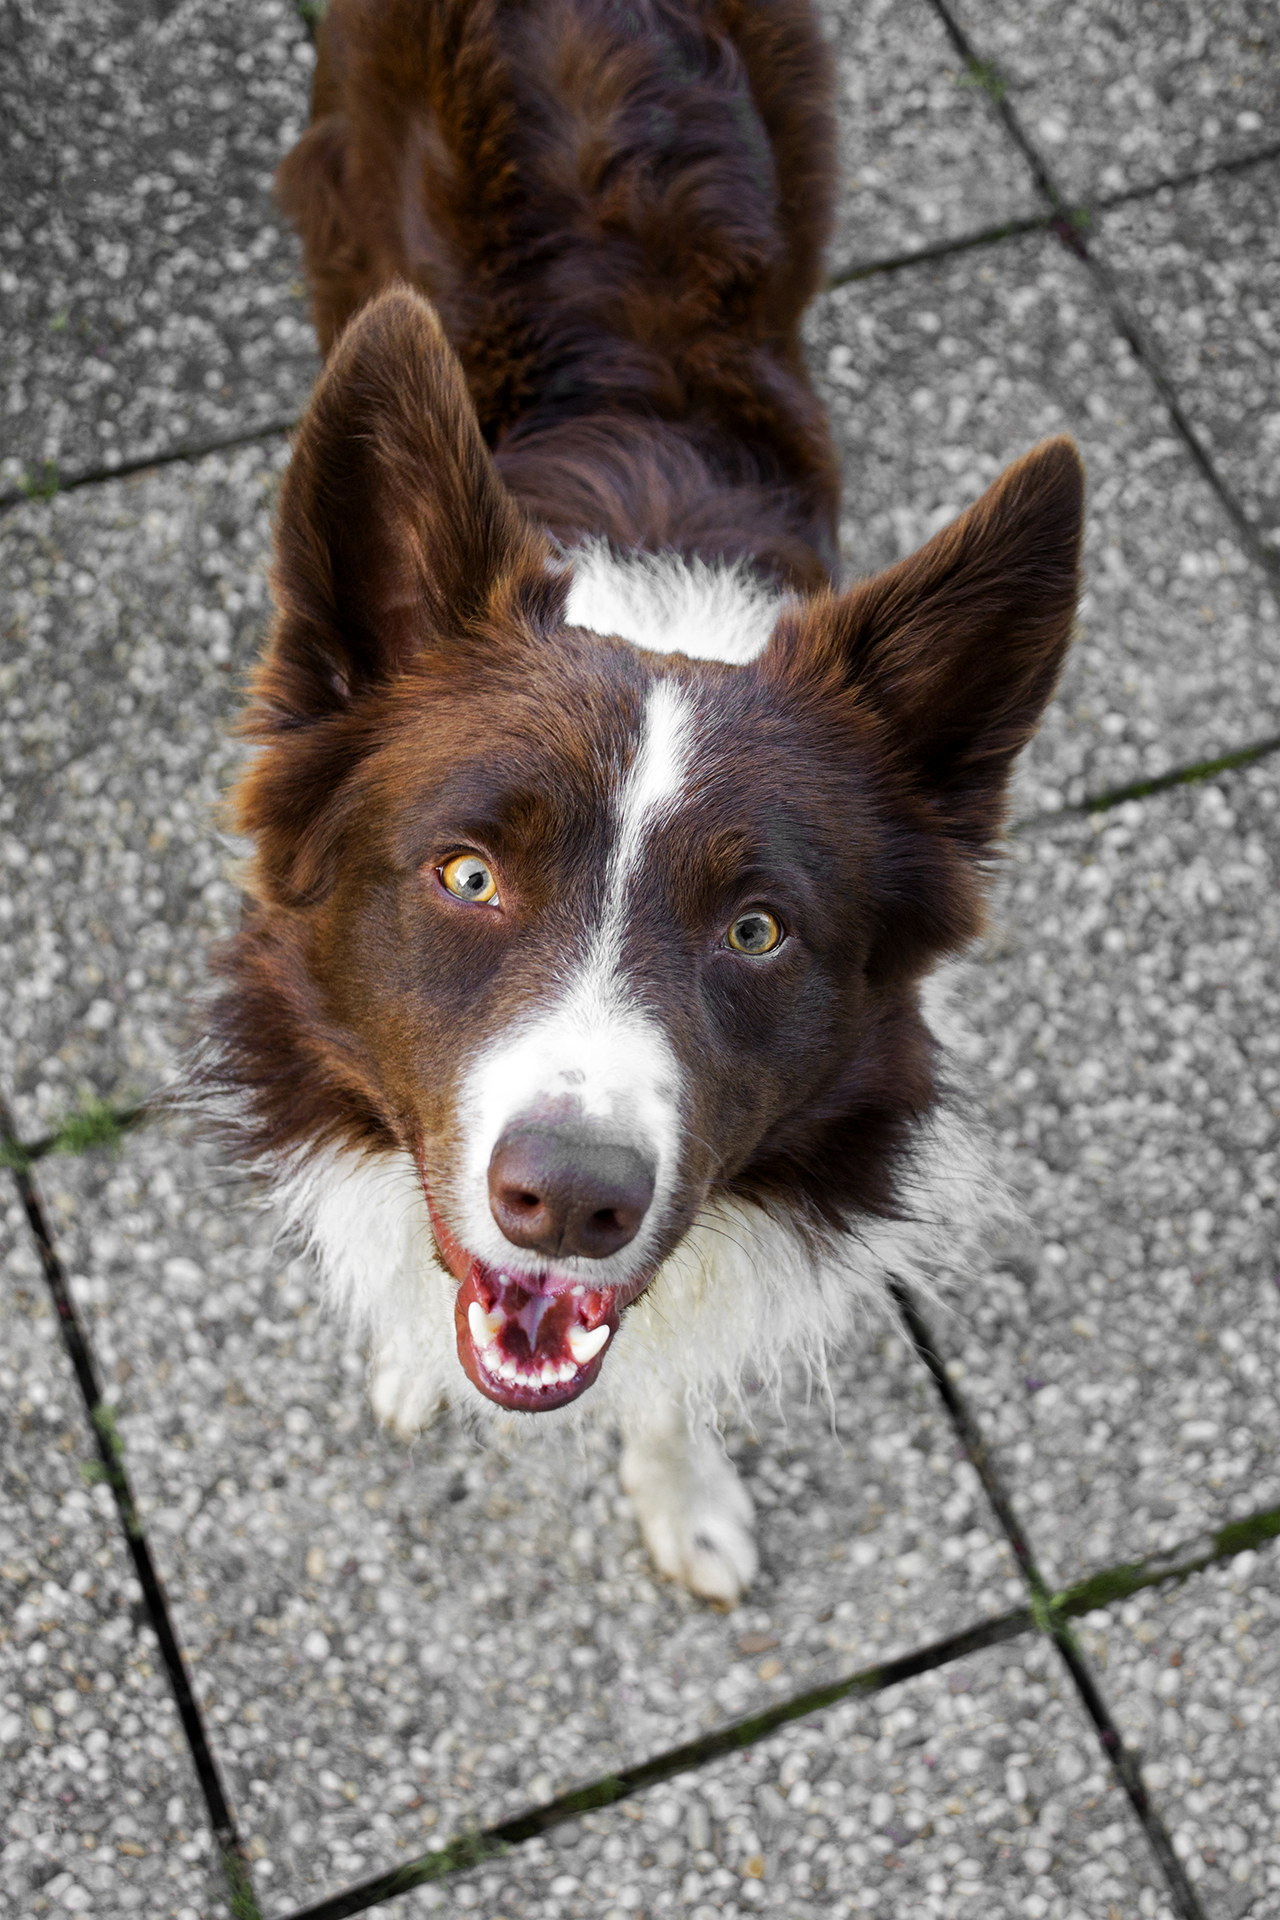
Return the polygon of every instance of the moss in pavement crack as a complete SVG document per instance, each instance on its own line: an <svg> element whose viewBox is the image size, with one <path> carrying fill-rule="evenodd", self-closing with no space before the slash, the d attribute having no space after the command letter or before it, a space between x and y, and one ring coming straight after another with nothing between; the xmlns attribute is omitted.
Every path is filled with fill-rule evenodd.
<svg viewBox="0 0 1280 1920"><path fill-rule="evenodd" d="M975 86L981 88L997 106L1004 98L1008 89L1008 82L994 61L970 58L964 73L958 76L957 83L961 86Z"/></svg>

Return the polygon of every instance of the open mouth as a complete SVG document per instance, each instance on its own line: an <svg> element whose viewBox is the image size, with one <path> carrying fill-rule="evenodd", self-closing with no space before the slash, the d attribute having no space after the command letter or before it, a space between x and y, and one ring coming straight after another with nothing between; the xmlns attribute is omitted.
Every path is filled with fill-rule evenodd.
<svg viewBox="0 0 1280 1920"><path fill-rule="evenodd" d="M594 1383L619 1323L621 1308L637 1289L595 1288L570 1276L505 1274L468 1253L451 1235L429 1200L431 1219L440 1253L459 1284L454 1307L458 1358L469 1380L489 1399L509 1410L544 1411L569 1403Z"/></svg>
<svg viewBox="0 0 1280 1920"><path fill-rule="evenodd" d="M477 1260L472 1260L458 1291L455 1314L459 1358L465 1372L482 1393L504 1407L529 1411L545 1410L572 1401L595 1380L619 1319L614 1289L592 1290L571 1281L558 1292L528 1290L548 1283L494 1273Z"/></svg>

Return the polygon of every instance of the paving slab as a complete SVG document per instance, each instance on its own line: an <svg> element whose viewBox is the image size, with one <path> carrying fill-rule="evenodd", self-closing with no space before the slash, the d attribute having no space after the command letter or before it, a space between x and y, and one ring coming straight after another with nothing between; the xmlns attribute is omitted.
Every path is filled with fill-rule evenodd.
<svg viewBox="0 0 1280 1920"><path fill-rule="evenodd" d="M5 883L0 901L0 1075L16 1093L20 1131L33 1138L51 1117L93 1096L126 1100L163 1079L181 1045L186 1002L198 986L207 945L234 927L239 902L215 806L238 758L230 728L269 613L265 572L271 498L287 449L249 448L18 508L0 523L5 582L0 619L0 757L7 771L0 812Z"/></svg>
<svg viewBox="0 0 1280 1920"><path fill-rule="evenodd" d="M153 1637L142 1621L141 1600L107 1488L87 1482L80 1468L97 1457L26 1221L5 1172L0 1197L0 1582L0 1761L5 1817L0 1836L0 1907L14 1920L56 1912L156 1916L227 1916L227 1907L193 1770Z"/></svg>
<svg viewBox="0 0 1280 1920"><path fill-rule="evenodd" d="M763 1572L746 1605L721 1616L654 1578L618 1482L612 1436L483 1447L448 1419L407 1450L374 1427L364 1396L365 1359L317 1309L309 1266L278 1244L273 1220L246 1202L212 1152L162 1131L133 1134L118 1156L46 1163L45 1183L72 1266L94 1276L91 1332L108 1377L142 1510L267 1892L298 1901L393 1864L437 1838L666 1747L786 1694L898 1653L1016 1604L1022 1590L927 1376L894 1335L873 1336L834 1370L832 1402L793 1383L783 1413L755 1397L753 1430L731 1423L732 1449L760 1507Z"/></svg>
<svg viewBox="0 0 1280 1920"><path fill-rule="evenodd" d="M1095 194L1128 191L1179 173L1235 158L1280 139L1280 23L1268 0L1216 0L1210 8L1188 0L1112 0L1103 8L1084 0L950 0L980 59L993 63L1024 125L1070 199L1087 205Z"/></svg>
<svg viewBox="0 0 1280 1920"><path fill-rule="evenodd" d="M1280 197L1280 160L1101 214L1091 229L1091 243L1110 266L1122 292L1154 342L1163 366L1218 470L1267 540L1280 549L1280 392L1275 371L1280 351L1280 246L1274 210Z"/></svg>
<svg viewBox="0 0 1280 1920"><path fill-rule="evenodd" d="M1182 1587L1139 1595L1108 1616L1090 1616L1081 1626L1081 1641L1093 1661L1104 1669L1104 1684L1123 1738L1144 1755L1143 1778L1164 1813L1174 1846L1208 1913L1225 1920L1266 1920L1280 1910L1280 1798L1275 1757L1280 1748L1280 1557L1274 1544L1196 1575Z"/></svg>
<svg viewBox="0 0 1280 1920"><path fill-rule="evenodd" d="M227 0L213 8L194 0L139 8L122 0L11 0L0 24L0 109L7 127L5 215L0 223L0 492L28 476L43 479L46 460L65 473L115 464L184 443L224 436L297 412L317 364L294 237L270 199L272 170L306 123L312 52L299 13L289 0Z"/></svg>
<svg viewBox="0 0 1280 1920"><path fill-rule="evenodd" d="M991 114L982 91L971 83L930 0L868 0L854 8L835 0L819 0L819 14L837 60L840 183L840 221L828 256L832 270L893 258L1043 211L1028 168Z"/></svg>
<svg viewBox="0 0 1280 1920"><path fill-rule="evenodd" d="M993 939L968 988L975 1051L1002 1157L1031 1222L1000 1268L957 1296L957 1319L937 1335L995 1450L1028 1533L1052 1584L1160 1550L1280 1501L1280 1291L1276 1266L1277 1122L1280 1115L1280 896L1277 881L1280 770L1265 763L1220 783L1184 788L1016 844L1005 893L1015 923Z"/></svg>
<svg viewBox="0 0 1280 1920"><path fill-rule="evenodd" d="M510 1920L618 1920L630 1914L686 1913L692 1920L773 1912L797 1920L861 1914L943 1920L974 1914L1053 1920L1150 1914L1173 1920L1146 1842L1108 1771L1052 1648L1034 1639L913 1680L867 1702L848 1703L781 1733L747 1752L555 1834L463 1884L417 1896L427 1911L466 1906Z"/></svg>
<svg viewBox="0 0 1280 1920"><path fill-rule="evenodd" d="M843 459L842 547L847 578L903 558L971 502L1006 464L1046 435L1068 430L1079 444L1089 479L1084 588L1078 632L1058 695L1022 764L1017 806L1028 813L1078 801L1088 792L1152 776L1276 731L1280 721L1280 618L1265 576L1243 555L1217 499L1196 470L1146 375L1113 326L1086 270L1050 235L1034 235L847 286L816 302L806 326L810 357L835 424Z"/></svg>

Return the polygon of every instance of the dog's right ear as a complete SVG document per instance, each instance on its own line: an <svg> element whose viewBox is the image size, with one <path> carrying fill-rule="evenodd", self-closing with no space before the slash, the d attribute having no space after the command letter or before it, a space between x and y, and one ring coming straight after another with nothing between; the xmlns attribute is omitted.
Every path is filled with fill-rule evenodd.
<svg viewBox="0 0 1280 1920"><path fill-rule="evenodd" d="M256 681L251 732L259 739L349 710L364 693L392 678L427 648L446 647L466 634L513 575L525 575L533 597L555 585L546 565L550 549L501 484L482 438L463 373L432 306L403 286L383 294L359 313L335 345L300 427L279 505L273 584L279 619Z"/></svg>

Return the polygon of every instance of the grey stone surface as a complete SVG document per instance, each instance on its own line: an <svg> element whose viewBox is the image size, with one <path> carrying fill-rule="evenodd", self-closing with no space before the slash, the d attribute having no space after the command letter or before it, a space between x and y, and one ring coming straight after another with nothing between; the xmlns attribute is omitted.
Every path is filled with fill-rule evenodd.
<svg viewBox="0 0 1280 1920"><path fill-rule="evenodd" d="M1174 1920L1145 1847L1100 1759L1096 1742L1048 1646L1034 1642L984 1654L947 1673L926 1675L869 1702L842 1705L735 1758L559 1834L460 1886L418 1896L427 1911L468 1906L512 1920L615 1920L677 1912L696 1920L768 1911L803 1920L862 1914L889 1920L954 1920L976 1912L1035 1920L1139 1914Z"/></svg>
<svg viewBox="0 0 1280 1920"><path fill-rule="evenodd" d="M1188 787L1017 844L1006 894L1016 924L995 939L968 992L975 1043L1005 1164L1033 1223L1002 1268L959 1299L957 1322L938 1329L962 1388L981 1419L1051 1582L1158 1550L1280 1500L1280 1289L1276 1274L1277 1120L1280 1115L1280 899L1276 873L1280 788L1275 767L1261 766L1219 785Z"/></svg>
<svg viewBox="0 0 1280 1920"><path fill-rule="evenodd" d="M1280 23L1268 0L1216 0L1206 7L1193 0L1112 0L1104 8L1083 0L999 0L999 4L951 0L980 58L994 62L1028 133L1069 198L1087 204L1095 195L1121 192L1254 151L1280 138Z"/></svg>
<svg viewBox="0 0 1280 1920"><path fill-rule="evenodd" d="M62 1912L220 1920L226 1913L196 1780L153 1637L139 1619L141 1598L107 1488L88 1484L79 1469L94 1456L89 1429L26 1223L5 1173L0 1206L0 1599L0 1907L11 1920Z"/></svg>
<svg viewBox="0 0 1280 1920"><path fill-rule="evenodd" d="M256 447L22 507L1 523L6 568L0 619L0 760L6 771L0 802L0 1073L16 1095L20 1125L29 1135L87 1096L123 1098L152 1088L174 1061L207 945L234 925L238 899L215 806L239 753L229 730L268 614L265 569L270 501L284 446L274 451Z"/></svg>
<svg viewBox="0 0 1280 1920"><path fill-rule="evenodd" d="M1280 548L1280 393L1275 370L1280 351L1280 249L1275 212L1280 193L1280 162L1273 162L1100 215L1092 242L1115 273L1120 289L1141 320L1217 468L1267 539Z"/></svg>
<svg viewBox="0 0 1280 1920"><path fill-rule="evenodd" d="M1068 430L1079 443L1089 482L1084 592L1078 633L1057 698L1023 762L1019 809L1033 812L1228 749L1280 727L1280 618L1264 577L1243 555L1221 508L1176 437L1144 371L1117 335L1086 271L1048 235L1034 236L841 288L814 305L808 324L810 357L839 435L844 467L843 544L847 578L889 563L909 553L974 499L1005 465L1046 435Z"/></svg>
<svg viewBox="0 0 1280 1920"><path fill-rule="evenodd" d="M63 471L92 469L187 442L225 435L296 412L314 376L315 358L293 235L269 198L273 168L305 124L312 53L297 10L286 0L228 0L212 8L191 0L149 5L11 0L0 21L0 113L6 125L6 179L0 245L0 492L48 459Z"/></svg>
<svg viewBox="0 0 1280 1920"><path fill-rule="evenodd" d="M1280 1567L1274 1545L1259 1553L1247 1552L1171 1591L1139 1595L1110 1616L1092 1616L1082 1624L1081 1643L1105 1673L1104 1681L1122 1735L1143 1755L1143 1779L1163 1808L1174 1847L1208 1912L1225 1920L1262 1920L1280 1911L1280 1796L1275 1757L1280 1748Z"/></svg>
<svg viewBox="0 0 1280 1920"><path fill-rule="evenodd" d="M829 257L832 270L892 258L1042 211L1028 167L992 119L982 90L971 85L929 0L867 0L856 6L820 0L820 15L837 58L841 186L839 221Z"/></svg>
<svg viewBox="0 0 1280 1920"><path fill-rule="evenodd" d="M372 1873L460 1830L774 1699L1017 1604L1022 1592L931 1388L896 1336L880 1329L835 1368L832 1409L794 1383L784 1419L760 1398L729 1440L760 1506L764 1572L747 1605L720 1617L651 1577L607 1438L486 1450L447 1420L406 1453L371 1424L361 1355L316 1310L312 1277L210 1150L157 1127L106 1156L40 1166L269 1914ZM1052 1581L1167 1546L1280 1498L1275 1210L1280 1089L1276 771L1267 768L1016 839L998 932L970 978L971 1062L1029 1220L937 1325ZM235 876L214 813L238 752L225 730L265 621L269 503L285 451L277 444L25 506L0 522L8 595L0 626L0 1069L32 1134L89 1093L123 1097L169 1073L209 944L235 921ZM270 171L303 122L310 54L286 0L203 9L17 5L2 25L11 192L0 234L2 490L44 457L68 469L242 429L301 404L314 367L292 241L268 200ZM1278 615L1076 262L1038 237L855 284L815 309L810 345L846 451L845 551L853 572L907 553L1044 432L1074 431L1090 468L1089 584L1074 658L1019 789L1030 812L1276 731ZM1031 1638L805 1725L387 1912L583 1919L751 1913L1173 1918L1160 1878L1049 1647ZM19 1796L0 1847L5 1912L222 1916L194 1782L104 1491L80 1478L88 1438L21 1216L9 1208L0 1305L0 1770ZM1085 1622L1081 1639L1214 1920L1271 1920L1280 1910L1275 1824L1276 1548ZM1262 6L1053 8L1038 3L963 15L1071 198L1091 200L1275 140L1276 20ZM826 10L840 65L845 186L835 263L903 252L1035 210L1026 171L923 0ZM1266 532L1277 525L1268 171L1258 169L1100 218L1093 231L1224 470Z"/></svg>
<svg viewBox="0 0 1280 1920"><path fill-rule="evenodd" d="M91 1324L148 1526L268 1890L319 1893L398 1859L435 1838L674 1743L808 1684L871 1664L1015 1604L1022 1592L1007 1548L992 1535L975 1482L923 1370L888 1331L846 1356L832 1376L833 1404L791 1382L784 1417L758 1398L753 1432L731 1422L732 1449L760 1507L763 1572L747 1603L726 1618L654 1579L617 1479L611 1437L482 1448L450 1420L406 1450L374 1427L364 1399L364 1358L317 1310L309 1267L276 1244L274 1223L240 1197L213 1154L158 1130L131 1136L119 1157L46 1162L45 1183L73 1271L92 1274Z"/></svg>

